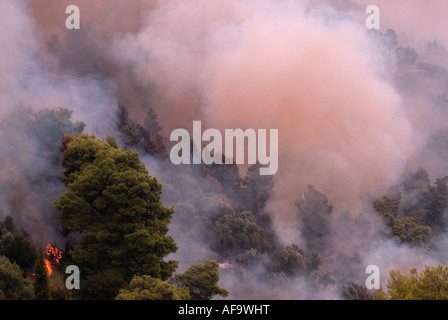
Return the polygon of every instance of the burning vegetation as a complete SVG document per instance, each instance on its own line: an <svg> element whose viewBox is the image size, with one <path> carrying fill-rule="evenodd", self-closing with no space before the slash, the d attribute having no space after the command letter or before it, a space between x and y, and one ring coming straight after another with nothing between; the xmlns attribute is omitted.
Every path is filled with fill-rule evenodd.
<svg viewBox="0 0 448 320"><path fill-rule="evenodd" d="M49 243L46 248L46 255L45 253L46 258L44 259L47 272L48 276L52 274L55 268L61 263L62 257L62 251L60 250L55 246L53 246Z"/></svg>

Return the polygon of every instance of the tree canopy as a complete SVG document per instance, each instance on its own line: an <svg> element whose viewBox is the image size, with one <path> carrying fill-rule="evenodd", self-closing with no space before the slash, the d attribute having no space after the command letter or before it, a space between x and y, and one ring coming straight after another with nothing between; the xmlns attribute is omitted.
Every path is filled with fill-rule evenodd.
<svg viewBox="0 0 448 320"><path fill-rule="evenodd" d="M390 278L387 284L387 290L383 292L383 289L378 290L376 298L378 300L448 300L448 266L436 265L438 266L425 266L425 269L419 272L416 268L411 269L409 275L402 274L399 270L389 270Z"/></svg>
<svg viewBox="0 0 448 320"><path fill-rule="evenodd" d="M65 135L61 148L65 173L63 180L67 189L55 202L55 206L60 212L60 223L69 232L79 232L82 238L81 242L73 247L70 253L74 263L93 274L105 270L113 270L122 275L124 279L130 279L134 275L149 275L155 278L168 279L177 266L175 261L164 262L163 258L178 249L172 237L166 235L173 212L172 208L164 207L160 199L162 187L156 178L150 176L136 151L119 149L114 139L110 137L103 142L94 136L84 135L77 137Z"/></svg>
<svg viewBox="0 0 448 320"><path fill-rule="evenodd" d="M121 289L119 294L117 295L116 300L190 300L189 290L183 287L175 288L174 285L166 281L154 278L148 275L141 276L134 276L129 284L128 288Z"/></svg>
<svg viewBox="0 0 448 320"><path fill-rule="evenodd" d="M217 295L225 297L229 294L228 290L219 286L218 287L219 275L219 266L217 262L213 260L207 260L202 264L200 263L192 265L188 270L181 274L174 275L173 282L177 287L189 288L191 299L194 300L209 300Z"/></svg>
<svg viewBox="0 0 448 320"><path fill-rule="evenodd" d="M20 300L24 299L28 300L33 298L32 284L27 280L23 278L21 269L17 264L12 262L4 256L0 256L0 300Z"/></svg>
<svg viewBox="0 0 448 320"><path fill-rule="evenodd" d="M42 248L38 249L38 255L36 260L36 264L34 270L34 283L33 281L35 300L50 300L51 295L50 294L49 280L48 276Z"/></svg>

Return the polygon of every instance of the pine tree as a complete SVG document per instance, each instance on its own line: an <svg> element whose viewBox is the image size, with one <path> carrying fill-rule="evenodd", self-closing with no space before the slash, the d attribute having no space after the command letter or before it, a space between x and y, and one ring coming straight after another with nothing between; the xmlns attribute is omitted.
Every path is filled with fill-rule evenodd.
<svg viewBox="0 0 448 320"><path fill-rule="evenodd" d="M224 297L227 297L229 293L227 289L218 286L219 278L219 264L214 260L205 260L204 264L199 263L192 265L187 271L182 274L175 275L172 282L179 288L189 288L191 300L210 300L216 295Z"/></svg>
<svg viewBox="0 0 448 320"><path fill-rule="evenodd" d="M124 149L136 149L155 156L159 156L163 158L168 156L168 155L163 137L159 132L163 129L157 122L157 116L151 108L147 113L147 117L143 126L131 120L127 108L123 106L119 106L117 114L116 126L120 133L121 140L124 145Z"/></svg>
<svg viewBox="0 0 448 320"><path fill-rule="evenodd" d="M50 300L49 280L48 278L47 271L45 265L44 254L42 248L39 248L35 267L34 272L35 273L34 286L35 300Z"/></svg>
<svg viewBox="0 0 448 320"><path fill-rule="evenodd" d="M163 258L178 249L173 238L167 235L169 223L174 212L173 208L163 207L161 200L162 186L155 177L151 177L135 150L125 150L118 148L115 139L110 137L103 141L96 139L95 136L82 135L78 137L65 136L60 150L64 152L63 161L65 172L63 179L68 190L60 196L54 204L60 213L59 217L62 226L69 232L80 232L82 240L70 252L74 264L85 270L84 275L99 275L93 280L100 287L111 289L104 274L108 273L112 282L117 283L122 280L130 280L134 274L147 275L164 280L170 277L177 267L177 261L164 261ZM111 296L116 297L118 291Z"/></svg>
<svg viewBox="0 0 448 320"><path fill-rule="evenodd" d="M144 126L146 130L150 132L151 136L155 136L159 135L163 128L159 123L157 117L157 115L152 108L149 108L146 112L146 117L144 121Z"/></svg>

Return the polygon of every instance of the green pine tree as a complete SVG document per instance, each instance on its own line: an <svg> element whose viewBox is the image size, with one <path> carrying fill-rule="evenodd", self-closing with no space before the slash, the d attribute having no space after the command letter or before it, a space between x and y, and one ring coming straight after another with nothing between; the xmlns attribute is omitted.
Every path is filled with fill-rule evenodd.
<svg viewBox="0 0 448 320"><path fill-rule="evenodd" d="M49 281L45 264L44 255L42 248L39 248L34 271L35 276L34 283L34 291L36 300L50 300L50 296Z"/></svg>
<svg viewBox="0 0 448 320"><path fill-rule="evenodd" d="M133 275L147 275L163 280L168 279L177 267L177 261L163 261L165 257L178 249L173 238L166 235L174 210L163 206L161 200L162 186L155 177L151 177L135 150L125 150L118 148L115 139L110 137L103 141L97 139L93 136L82 135L78 137L65 135L61 149L64 153L63 164L66 170L63 178L68 190L60 196L55 203L55 207L60 211L60 222L65 229L71 232L79 232L82 238L80 243L75 245L70 252L73 262L83 270L83 274L102 291L111 289L111 283L117 284L116 291L106 295L114 299L119 289L118 284L130 281Z"/></svg>

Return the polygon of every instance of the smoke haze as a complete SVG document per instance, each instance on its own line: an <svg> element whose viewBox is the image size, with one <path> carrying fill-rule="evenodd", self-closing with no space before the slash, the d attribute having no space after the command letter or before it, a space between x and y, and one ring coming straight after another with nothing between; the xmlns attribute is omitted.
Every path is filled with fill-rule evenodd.
<svg viewBox="0 0 448 320"><path fill-rule="evenodd" d="M222 130L229 128L279 129L279 170L274 179L274 186L265 210L272 219L280 244L306 246L301 222L298 218L296 202L310 184L327 196L334 208L324 240L326 247L321 254L325 266L336 277L364 281L366 265L375 264L382 270L397 268L406 271L411 268L441 262L422 250L409 248L380 238L385 226L373 211L372 203L402 181L404 174L423 165L433 178L446 175L445 154L428 147L429 136L444 129L446 118L437 99L446 89L438 79L417 78L412 82L401 78L396 55L391 53L381 34L368 30L364 27L366 2L360 0L352 1L232 0L104 1L0 0L0 115L4 120L15 110L22 107L38 110L63 106L73 110L73 120L86 122L85 132L102 137L116 133L112 125L119 102L127 106L133 119L140 119L149 107L155 110L166 137L176 127L191 128L193 120L201 120L205 126ZM11 214L41 243L56 238L61 241L52 202L53 192L43 194L28 182L29 176L42 174L50 167L38 160L39 152L32 135L19 126L3 125L0 131L4 142L0 143L0 188L4 215ZM429 6L422 1L393 2L378 0L384 26L405 34L406 44L422 48L436 37L441 48L446 44L446 1L435 1ZM269 287L256 278L241 282L233 269L223 269L222 283L231 291L231 298L267 298L261 294ZM199 238L187 246L181 233L174 224L172 232L180 248L175 256L180 262L181 269L208 255L206 240ZM274 294L279 298L341 298L337 290L317 291L302 282ZM80 7L82 22L81 31L65 30L65 8L72 3ZM178 183L163 172L155 158L144 158L150 172L163 182ZM191 183L206 191L209 186L193 173ZM444 66L447 55L430 58ZM426 88L416 92L415 87Z"/></svg>

